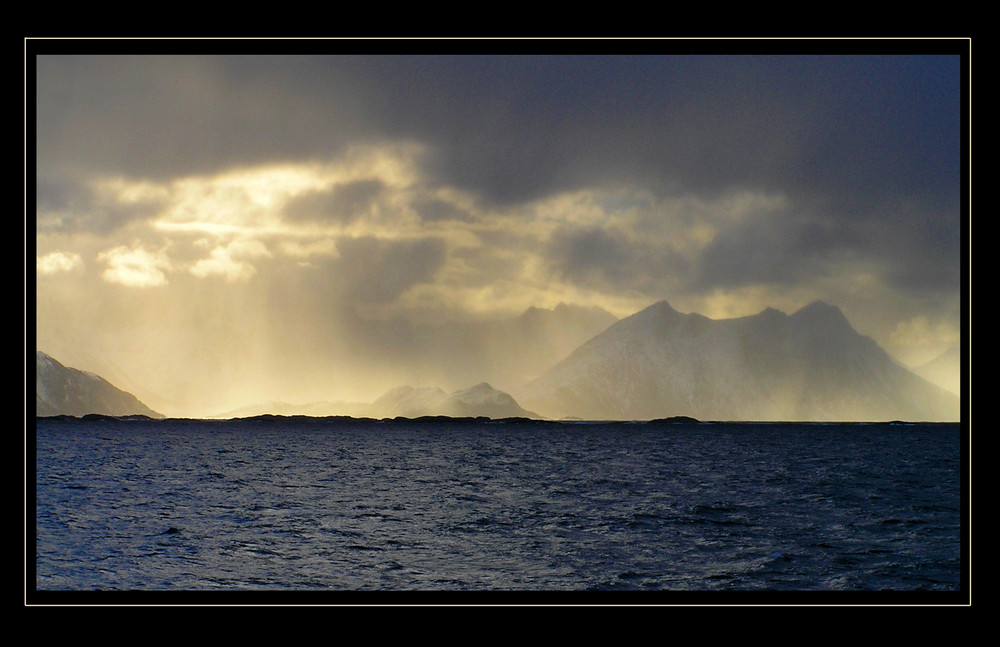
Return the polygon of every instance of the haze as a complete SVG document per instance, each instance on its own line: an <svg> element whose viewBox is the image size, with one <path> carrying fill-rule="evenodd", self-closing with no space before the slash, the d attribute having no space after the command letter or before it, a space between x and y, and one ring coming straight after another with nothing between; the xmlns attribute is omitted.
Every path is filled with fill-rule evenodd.
<svg viewBox="0 0 1000 647"><path fill-rule="evenodd" d="M28 42L28 132L35 131L34 238L37 347L66 365L99 373L166 415L207 416L257 402L370 401L400 384L459 388L468 384L418 384L390 361L398 348L357 356L378 341L365 321L442 323L514 318L530 307L597 306L621 318L665 298L678 310L722 318L754 314L769 306L790 312L817 299L839 306L853 326L907 365L921 364L958 345L961 336L962 42L935 41L935 55L863 55L334 56L136 55L130 54L66 55L66 43Z"/></svg>

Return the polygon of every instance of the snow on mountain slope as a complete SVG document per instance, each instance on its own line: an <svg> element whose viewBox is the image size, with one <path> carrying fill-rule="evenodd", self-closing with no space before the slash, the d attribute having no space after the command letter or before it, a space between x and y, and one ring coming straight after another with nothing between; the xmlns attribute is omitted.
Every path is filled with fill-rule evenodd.
<svg viewBox="0 0 1000 647"><path fill-rule="evenodd" d="M839 309L818 301L789 316L769 307L757 315L725 320L712 320L698 314L682 314L663 301L616 323L586 343L528 387L520 399L529 407L551 417L571 416L594 419L646 419L682 415L707 420L958 420L958 399L898 365L874 341L855 332Z"/></svg>
<svg viewBox="0 0 1000 647"><path fill-rule="evenodd" d="M36 416L103 414L112 416L141 415L158 418L163 416L147 407L132 395L115 387L97 374L66 367L43 352L36 350Z"/></svg>

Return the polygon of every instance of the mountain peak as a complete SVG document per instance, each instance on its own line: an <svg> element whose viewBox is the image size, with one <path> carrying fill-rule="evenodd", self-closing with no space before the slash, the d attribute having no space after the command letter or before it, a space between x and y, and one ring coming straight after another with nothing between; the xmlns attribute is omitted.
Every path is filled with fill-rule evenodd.
<svg viewBox="0 0 1000 647"><path fill-rule="evenodd" d="M669 325L680 313L673 309L666 300L661 300L633 314L618 321L601 334L606 335L613 330L653 328L657 329L665 325Z"/></svg>
<svg viewBox="0 0 1000 647"><path fill-rule="evenodd" d="M669 303L666 299L655 302L650 308L656 308L661 310L665 310L676 311Z"/></svg>
<svg viewBox="0 0 1000 647"><path fill-rule="evenodd" d="M853 331L853 328L839 307L831 305L819 300L816 300L795 312L792 317L799 320L815 324L835 325L839 327L845 326Z"/></svg>
<svg viewBox="0 0 1000 647"><path fill-rule="evenodd" d="M631 316L636 317L643 318L647 316L658 317L656 318L677 314L681 314L669 304L668 300L660 300Z"/></svg>
<svg viewBox="0 0 1000 647"><path fill-rule="evenodd" d="M496 391L489 383L485 382L480 383L468 388L459 390L454 392L453 395L461 393L488 392L492 392Z"/></svg>
<svg viewBox="0 0 1000 647"><path fill-rule="evenodd" d="M831 305L821 300L814 300L814 301L796 311L795 315L822 314L838 314L843 316L841 311L838 306Z"/></svg>

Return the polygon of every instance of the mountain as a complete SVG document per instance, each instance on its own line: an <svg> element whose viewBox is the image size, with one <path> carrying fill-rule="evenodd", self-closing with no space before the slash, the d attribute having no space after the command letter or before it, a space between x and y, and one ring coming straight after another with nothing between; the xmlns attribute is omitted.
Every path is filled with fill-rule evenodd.
<svg viewBox="0 0 1000 647"><path fill-rule="evenodd" d="M65 366L41 351L36 351L36 416L70 415L79 417L88 414L100 414L113 416L140 415L158 418L164 417L147 407L134 396L117 388L98 375Z"/></svg>
<svg viewBox="0 0 1000 647"><path fill-rule="evenodd" d="M572 352L568 357L529 385L519 399L545 416L596 419L649 419L685 415L704 420L804 420L817 421L886 420L955 421L959 419L959 399L902 367L869 338L856 333L839 308L816 301L791 315L769 308L756 315L716 321L698 314L681 314L664 301L617 322Z"/></svg>
<svg viewBox="0 0 1000 647"><path fill-rule="evenodd" d="M495 389L485 382L475 386L449 393L437 387L416 388L409 386L403 386L391 390L376 400L371 407L372 415L380 417L414 417L440 415L456 417L479 417L502 418L517 417L538 418L538 414L522 409L510 394Z"/></svg>

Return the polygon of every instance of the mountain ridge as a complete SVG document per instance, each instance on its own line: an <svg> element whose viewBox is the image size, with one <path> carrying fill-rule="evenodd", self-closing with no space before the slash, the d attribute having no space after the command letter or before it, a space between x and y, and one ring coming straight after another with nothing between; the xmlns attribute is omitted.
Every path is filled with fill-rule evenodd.
<svg viewBox="0 0 1000 647"><path fill-rule="evenodd" d="M116 387L97 374L65 366L44 352L36 350L36 417L61 415L80 416L91 414L115 416L140 415L162 419L162 414L152 410L131 394Z"/></svg>
<svg viewBox="0 0 1000 647"><path fill-rule="evenodd" d="M524 405L548 417L576 416L594 419L647 419L682 415L704 420L886 420L891 419L958 420L958 399L902 367L871 339L856 332L838 307L817 300L789 315L772 308L744 317L713 320L696 313L682 314L662 300L621 320L583 344L517 395Z"/></svg>

